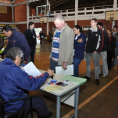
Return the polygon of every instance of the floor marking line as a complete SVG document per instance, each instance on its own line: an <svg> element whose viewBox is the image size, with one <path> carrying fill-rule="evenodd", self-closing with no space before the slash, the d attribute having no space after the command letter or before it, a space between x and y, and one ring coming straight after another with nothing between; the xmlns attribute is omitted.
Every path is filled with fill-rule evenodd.
<svg viewBox="0 0 118 118"><path fill-rule="evenodd" d="M103 87L94 94L87 99L78 106L78 110L84 106L89 102L103 91L109 86L116 80L118 79L118 76L117 76L113 79ZM74 109L72 110L64 116L61 118L69 118L73 113L74 115Z"/></svg>

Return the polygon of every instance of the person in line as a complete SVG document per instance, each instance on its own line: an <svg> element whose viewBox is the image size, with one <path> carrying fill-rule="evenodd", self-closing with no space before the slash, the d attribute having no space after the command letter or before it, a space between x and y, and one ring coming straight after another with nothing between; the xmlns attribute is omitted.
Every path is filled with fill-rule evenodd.
<svg viewBox="0 0 118 118"><path fill-rule="evenodd" d="M82 60L83 59L84 59L85 44L86 41L85 36L82 32L82 27L78 25L75 25L73 29L74 33L75 33L74 48L74 76L78 77L79 75L79 71L78 67Z"/></svg>
<svg viewBox="0 0 118 118"><path fill-rule="evenodd" d="M115 55L116 42L116 38L112 35L111 29L108 29L107 32L109 36L109 40L111 47L108 51L107 49L107 59L108 69L110 72L112 65L112 61L114 61Z"/></svg>
<svg viewBox="0 0 118 118"><path fill-rule="evenodd" d="M117 26L113 26L113 30L112 34L116 39L116 45L115 52L115 56L113 64L114 64L114 69L117 69L117 64L118 52L118 37Z"/></svg>
<svg viewBox="0 0 118 118"><path fill-rule="evenodd" d="M8 37L8 43L5 49L0 55L0 57L4 56L9 49L13 47L18 47L22 50L24 54L23 59L23 64L27 64L28 63L28 59L30 54L30 50L27 40L24 35L24 34L18 31L17 31L14 29L9 25L5 25L2 29L2 31L5 35L6 36Z"/></svg>
<svg viewBox="0 0 118 118"><path fill-rule="evenodd" d="M100 63L100 54L102 58L102 63L103 77L102 75L103 78L107 77L108 73L108 69L107 60L107 50L110 50L110 45L108 33L104 30L103 25L103 23L102 22L98 22L98 24L97 24L99 29L100 29L102 33L102 36L103 40L102 38L103 42L103 47L99 54L99 59L98 57L99 65L99 74L101 74Z"/></svg>
<svg viewBox="0 0 118 118"><path fill-rule="evenodd" d="M91 26L90 31L89 29L86 35L86 49L85 47L86 53L86 67L87 69L85 78L88 80L90 80L91 66L91 59L93 56L93 61L95 72L94 70L95 74L95 84L98 85L100 84L99 79L99 61L98 63L99 54L98 54L101 50L103 47L102 37L102 33L100 29L98 29L97 24L97 20L98 19L95 18L91 19Z"/></svg>
<svg viewBox="0 0 118 118"><path fill-rule="evenodd" d="M24 33L25 36L27 40L31 51L30 58L33 63L34 63L35 52L36 46L36 34L34 29L35 25L34 22L29 22L29 27Z"/></svg>
<svg viewBox="0 0 118 118"><path fill-rule="evenodd" d="M50 43L52 42L53 36L53 32L51 28L49 31Z"/></svg>
<svg viewBox="0 0 118 118"><path fill-rule="evenodd" d="M65 69L63 70L67 69L67 65L72 64L73 62L73 53L74 37L74 33L72 29L66 24L62 15L58 15L54 18L54 22L56 29L54 33L52 45L52 48L50 56L50 69L54 70L55 73L55 67L59 65L63 67L61 68Z"/></svg>
<svg viewBox="0 0 118 118"><path fill-rule="evenodd" d="M21 49L17 47L13 47L7 51L5 59L0 63L0 83L1 81L0 90L0 95L4 101L6 101L23 98L27 96L23 89L33 91L40 88L44 83L48 77L53 75L54 73L54 71L49 69L44 73L39 76L36 77L30 76L19 67L20 62L22 57L23 57L23 53ZM33 97L32 100L32 106L36 111L38 115L38 118L51 118L49 117L53 114L50 112L49 112L47 107L45 103L41 97ZM5 106L5 112L7 113L16 112L20 110L21 109L24 102L22 99L21 101L17 101L12 103L7 103ZM25 106L25 109L29 109L30 107L30 103L29 100L27 106Z"/></svg>
<svg viewBox="0 0 118 118"><path fill-rule="evenodd" d="M42 44L44 39L44 35L42 31L41 30L39 34L40 36L40 44Z"/></svg>

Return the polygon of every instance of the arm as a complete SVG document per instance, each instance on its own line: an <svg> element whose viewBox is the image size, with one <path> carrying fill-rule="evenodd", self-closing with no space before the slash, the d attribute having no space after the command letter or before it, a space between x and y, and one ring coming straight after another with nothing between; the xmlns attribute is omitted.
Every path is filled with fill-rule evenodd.
<svg viewBox="0 0 118 118"><path fill-rule="evenodd" d="M103 35L102 31L99 30L98 33L99 31L98 36L98 40L96 48L96 51L94 52L100 52L102 50L104 42L104 33Z"/></svg>
<svg viewBox="0 0 118 118"><path fill-rule="evenodd" d="M77 48L75 49L79 49L83 48L84 45L85 47L85 36L83 35L78 38L80 39L75 40L74 43L76 45L73 45Z"/></svg>
<svg viewBox="0 0 118 118"><path fill-rule="evenodd" d="M64 70L68 68L66 67L68 62L69 62L70 57L73 55L73 51L74 39L74 34L72 30L69 30L69 32L66 32L66 38L65 36L66 40L65 38L66 43L65 48L65 53L64 60L62 66L62 67Z"/></svg>
<svg viewBox="0 0 118 118"><path fill-rule="evenodd" d="M17 78L15 80L16 83L20 88L28 90L33 91L40 88L44 83L48 77L53 75L55 73L51 70L48 70L48 71L44 73L39 76L35 77L37 78L30 76L19 68L16 73L17 74L14 74L15 77L13 78Z"/></svg>
<svg viewBox="0 0 118 118"><path fill-rule="evenodd" d="M30 49L26 38L25 38L24 34L22 34L18 37L19 39L18 40L20 41L20 45L23 47L24 51L24 60L27 61L29 57L30 53Z"/></svg>

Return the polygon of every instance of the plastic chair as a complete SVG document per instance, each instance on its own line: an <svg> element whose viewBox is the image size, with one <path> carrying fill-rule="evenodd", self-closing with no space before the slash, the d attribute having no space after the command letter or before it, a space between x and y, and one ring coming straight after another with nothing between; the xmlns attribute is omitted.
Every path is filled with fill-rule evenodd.
<svg viewBox="0 0 118 118"><path fill-rule="evenodd" d="M28 111L26 110L28 109L25 109L25 106L27 103L29 99L30 101L30 106L31 114L31 118L33 118L33 114L32 103L32 97L34 96L30 95L31 96L28 96L24 98L18 99L7 101L3 101L1 95L0 98L0 118L22 118L23 112L24 114L24 117L27 118ZM5 111L4 104L7 103L19 101L21 100L24 100L25 101L21 109L17 112L9 113L5 113ZM24 112L24 108L25 110L25 112Z"/></svg>

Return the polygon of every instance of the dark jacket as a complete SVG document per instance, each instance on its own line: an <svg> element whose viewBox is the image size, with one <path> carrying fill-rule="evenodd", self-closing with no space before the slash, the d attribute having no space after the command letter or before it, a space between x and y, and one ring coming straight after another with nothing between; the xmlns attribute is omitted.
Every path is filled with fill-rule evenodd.
<svg viewBox="0 0 118 118"><path fill-rule="evenodd" d="M101 51L103 47L102 34L101 30L97 28L96 31L92 31L91 27L90 30L89 29L86 35L86 52L89 53L93 53L95 51L100 52Z"/></svg>
<svg viewBox="0 0 118 118"><path fill-rule="evenodd" d="M35 78L35 77L30 76L25 72L18 66L16 66L14 62L10 59L9 58L5 58L0 64L0 94L4 101L8 101L10 100L23 98L28 95L24 93L23 89L33 91L40 88L44 83L45 81L49 76L49 75L46 71L46 73L39 76ZM13 102L13 103L11 102L7 104L5 104L5 111L8 112L15 112L19 110L22 106L24 102L22 99L21 101Z"/></svg>
<svg viewBox="0 0 118 118"><path fill-rule="evenodd" d="M74 40L74 50L75 48L74 54L74 58L79 59L84 59L85 43L86 42L85 35L81 33L77 38L78 39ZM79 38L82 38L82 42L77 42L77 40L81 39ZM76 35L75 36L76 38Z"/></svg>
<svg viewBox="0 0 118 118"><path fill-rule="evenodd" d="M103 29L103 33L104 37L103 35L104 39L102 39L103 41L103 47L101 51L106 51L110 49L110 45L108 33L104 30Z"/></svg>
<svg viewBox="0 0 118 118"><path fill-rule="evenodd" d="M115 58L115 54L116 42L116 38L115 37L111 35L109 38L110 43L111 47L110 49L112 53L112 58Z"/></svg>
<svg viewBox="0 0 118 118"><path fill-rule="evenodd" d="M18 47L23 51L24 55L24 60L28 60L30 53L30 49L27 41L23 33L20 32L15 30L16 29L13 29L13 33L12 33L11 37L8 38L8 42L7 46L4 51L3 54L7 54L6 53L10 48L14 47Z"/></svg>
<svg viewBox="0 0 118 118"><path fill-rule="evenodd" d="M36 34L33 28L32 32L30 29L27 29L24 33L25 36L27 40L30 47L35 47L36 45Z"/></svg>

